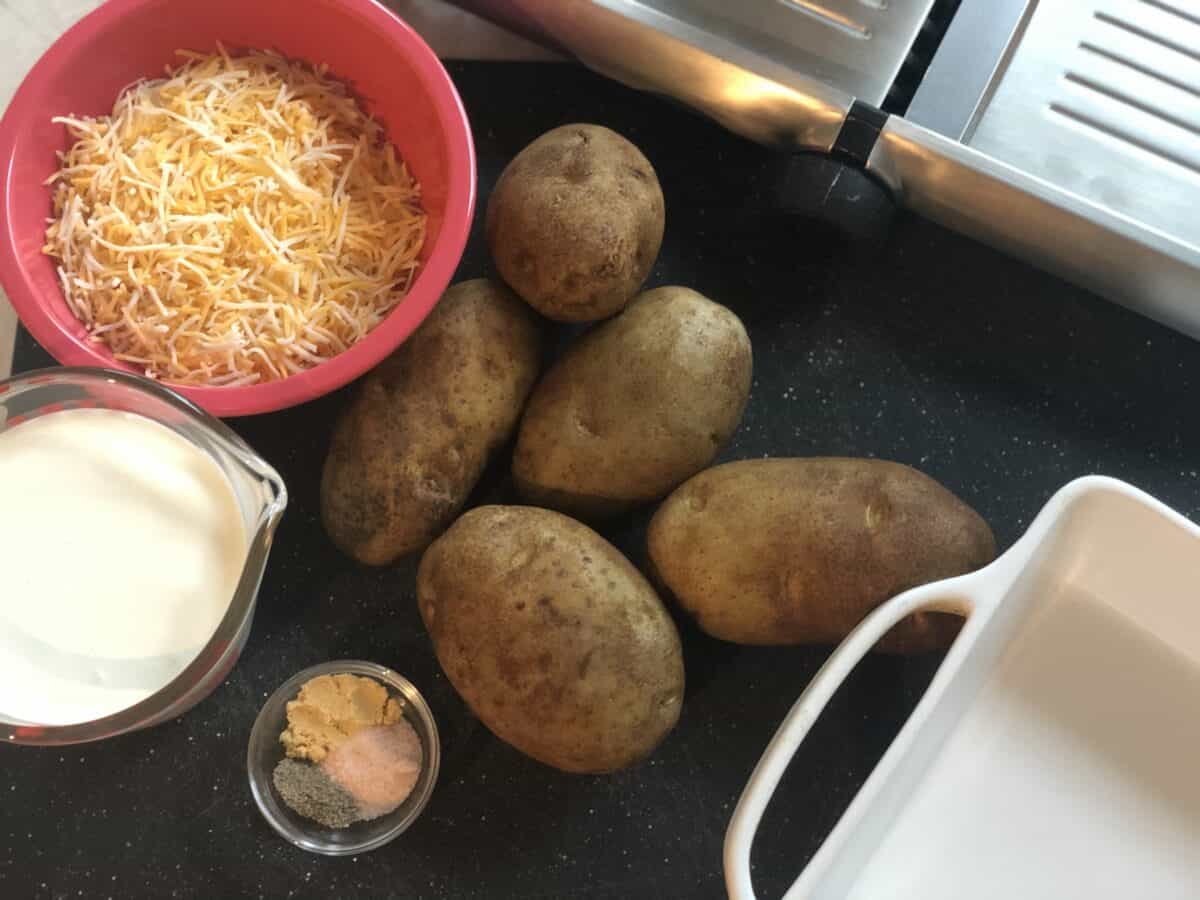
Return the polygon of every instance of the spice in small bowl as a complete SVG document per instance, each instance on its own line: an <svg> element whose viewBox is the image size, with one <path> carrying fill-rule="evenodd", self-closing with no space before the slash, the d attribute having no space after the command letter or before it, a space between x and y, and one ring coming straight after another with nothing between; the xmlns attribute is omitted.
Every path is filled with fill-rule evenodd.
<svg viewBox="0 0 1200 900"><path fill-rule="evenodd" d="M296 698L286 704L287 725L278 737L287 755L275 768L272 778L276 790L292 810L325 826L339 828L380 817L398 808L412 793L424 762L420 737L402 715L403 699L391 695L386 686L371 677L346 673L318 675L303 684Z"/></svg>
<svg viewBox="0 0 1200 900"><path fill-rule="evenodd" d="M306 850L331 855L348 855L379 847L409 827L426 804L437 775L440 754L436 726L426 703L412 684L389 669L367 662L337 661L302 671L279 688L261 711L252 732L248 754L250 787L265 818L281 835Z"/></svg>

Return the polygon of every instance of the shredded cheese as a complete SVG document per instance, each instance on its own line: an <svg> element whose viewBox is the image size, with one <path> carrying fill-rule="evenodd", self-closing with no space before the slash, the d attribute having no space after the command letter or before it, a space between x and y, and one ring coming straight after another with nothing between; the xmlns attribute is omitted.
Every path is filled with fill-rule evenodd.
<svg viewBox="0 0 1200 900"><path fill-rule="evenodd" d="M184 62L162 79L138 82L121 93L110 116L91 118L58 117L74 140L53 177L55 216L49 220L44 251L58 259L58 276L68 303L94 339L109 345L115 358L144 368L148 375L183 384L238 385L276 380L317 365L362 339L400 302L412 283L427 229L418 186L378 125L323 67L309 67L268 51L231 56L222 48L215 56L178 51Z"/></svg>

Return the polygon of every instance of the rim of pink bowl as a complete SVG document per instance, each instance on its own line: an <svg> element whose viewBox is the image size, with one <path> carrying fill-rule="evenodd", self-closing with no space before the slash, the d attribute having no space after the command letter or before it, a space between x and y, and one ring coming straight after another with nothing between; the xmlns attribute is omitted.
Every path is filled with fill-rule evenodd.
<svg viewBox="0 0 1200 900"><path fill-rule="evenodd" d="M334 391L372 369L409 337L434 307L451 280L465 249L473 218L477 185L475 148L467 114L451 78L431 48L406 22L375 0L338 0L339 4L395 40L416 71L448 133L446 204L441 228L435 244L408 294L388 317L355 345L313 368L275 382L233 387L180 385L164 380L159 382L220 418L271 412L304 403ZM0 275L8 297L26 329L60 364L70 366L100 366L144 374L81 342L80 338L66 332L50 314L29 282L15 249L16 240L7 214L13 161L11 149L23 122L45 110L28 108L36 105L34 90L44 73L68 60L91 34L140 7L159 3L163 0L109 0L66 31L39 59L25 76L0 122Z"/></svg>

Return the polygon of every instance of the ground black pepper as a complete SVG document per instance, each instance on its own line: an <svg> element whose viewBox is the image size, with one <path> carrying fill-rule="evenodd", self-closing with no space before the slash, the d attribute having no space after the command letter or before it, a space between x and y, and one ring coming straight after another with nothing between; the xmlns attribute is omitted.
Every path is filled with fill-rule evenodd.
<svg viewBox="0 0 1200 900"><path fill-rule="evenodd" d="M310 763L284 758L276 767L273 774L273 783L280 796L289 807L299 814L330 828L345 828L362 817L358 804L350 794L329 778L321 768Z"/></svg>

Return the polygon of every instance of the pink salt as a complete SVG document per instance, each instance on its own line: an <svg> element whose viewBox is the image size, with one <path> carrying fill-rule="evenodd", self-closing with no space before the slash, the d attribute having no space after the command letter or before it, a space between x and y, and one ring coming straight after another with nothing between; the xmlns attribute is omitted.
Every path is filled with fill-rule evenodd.
<svg viewBox="0 0 1200 900"><path fill-rule="evenodd" d="M412 792L422 768L423 756L420 739L411 725L403 719L397 724L362 728L335 747L320 764L325 773L359 802L364 820L387 814L397 808Z"/></svg>

